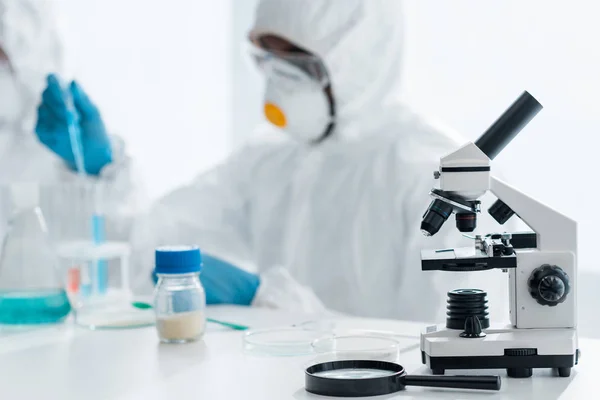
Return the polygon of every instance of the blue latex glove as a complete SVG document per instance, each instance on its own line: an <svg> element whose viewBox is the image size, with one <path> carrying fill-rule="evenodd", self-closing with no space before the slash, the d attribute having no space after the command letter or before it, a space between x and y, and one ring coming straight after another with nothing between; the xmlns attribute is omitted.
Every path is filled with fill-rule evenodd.
<svg viewBox="0 0 600 400"><path fill-rule="evenodd" d="M255 295L260 283L260 278L256 275L245 271L222 260L202 253L203 264L202 271L200 275L200 279L206 292L206 300L207 304L225 304L250 305ZM157 276L153 271L152 278L155 284L157 283Z"/></svg>
<svg viewBox="0 0 600 400"><path fill-rule="evenodd" d="M38 118L35 130L40 141L52 151L62 158L71 169L76 170L76 166L71 144L68 128L69 111L67 108L65 94L56 75L50 74L47 79L47 86L42 95L42 101L38 109ZM112 162L112 152L109 139L99 111L79 85L74 81L68 86L78 117L86 173L92 175L98 175L104 166Z"/></svg>

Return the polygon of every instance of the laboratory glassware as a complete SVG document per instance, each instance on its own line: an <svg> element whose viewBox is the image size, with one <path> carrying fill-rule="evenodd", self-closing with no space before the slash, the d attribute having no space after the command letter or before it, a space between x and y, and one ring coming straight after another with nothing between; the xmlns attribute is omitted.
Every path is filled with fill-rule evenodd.
<svg viewBox="0 0 600 400"><path fill-rule="evenodd" d="M49 238L46 222L39 204L39 186L35 183L19 183L8 186L10 200L13 210L2 245L0 260L0 324L15 325L24 325L62 322L69 315L71 308L58 267L55 252Z"/></svg>
<svg viewBox="0 0 600 400"><path fill-rule="evenodd" d="M124 242L114 242L108 241L101 244L96 244L88 240L60 242L57 246L57 252L64 270L69 277L68 292L74 308L75 322L79 325L92 329L123 329L144 327L153 325L155 321L154 314L151 309L142 309L135 306L135 299L130 288L129 279L129 259L131 251L129 244ZM97 267L99 260L106 260L109 272L108 284L103 290L99 290Z"/></svg>
<svg viewBox="0 0 600 400"><path fill-rule="evenodd" d="M347 360L372 360L393 362L397 362L400 356L402 346L401 342L393 338L380 336L359 334L355 335L338 336L316 339L311 345L313 350L316 355L316 363Z"/></svg>
<svg viewBox="0 0 600 400"><path fill-rule="evenodd" d="M167 246L158 248L155 252L155 271L158 277L158 281L155 291L154 307L156 314L156 321L158 334L161 341L167 343L184 343L198 340L204 335L206 320L205 312L206 300L204 289L199 279L202 262L200 248L193 246Z"/></svg>
<svg viewBox="0 0 600 400"><path fill-rule="evenodd" d="M326 331L316 330L291 326L293 327L280 327L250 330L244 333L243 343L244 351L249 354L268 356L303 356L313 354L314 350L312 346L313 342L319 339L333 337L333 333Z"/></svg>

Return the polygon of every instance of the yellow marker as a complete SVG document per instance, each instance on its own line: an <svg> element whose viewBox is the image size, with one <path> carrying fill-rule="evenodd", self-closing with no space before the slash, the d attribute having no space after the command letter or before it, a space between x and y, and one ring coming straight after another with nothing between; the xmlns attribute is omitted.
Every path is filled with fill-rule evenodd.
<svg viewBox="0 0 600 400"><path fill-rule="evenodd" d="M280 128L284 128L287 124L285 115L281 109L272 103L266 103L264 107L264 112L267 119L270 122L274 125Z"/></svg>

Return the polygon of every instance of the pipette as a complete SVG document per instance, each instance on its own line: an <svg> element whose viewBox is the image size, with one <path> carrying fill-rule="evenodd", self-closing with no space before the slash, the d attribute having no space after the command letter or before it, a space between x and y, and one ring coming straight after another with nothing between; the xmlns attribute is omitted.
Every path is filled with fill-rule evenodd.
<svg viewBox="0 0 600 400"><path fill-rule="evenodd" d="M67 127L74 157L76 170L79 177L85 178L85 169L83 147L78 122L78 114L75 107L72 95L69 88L63 89L67 112L66 116L67 120Z"/></svg>
<svg viewBox="0 0 600 400"><path fill-rule="evenodd" d="M86 173L85 168L83 146L79 127L78 114L75 107L73 97L69 88L63 86L64 95L67 112L67 127L74 157L77 174L81 181L82 187L85 187L85 179ZM102 294L106 292L108 276L107 275L107 264L106 260L100 260L95 262L94 268L92 268L91 278L96 285L95 289L97 294ZM91 220L92 228L92 239L95 244L102 244L105 240L104 216L96 212L97 208L95 205ZM88 288L81 287L83 291L88 290ZM97 202L96 195L93 202Z"/></svg>

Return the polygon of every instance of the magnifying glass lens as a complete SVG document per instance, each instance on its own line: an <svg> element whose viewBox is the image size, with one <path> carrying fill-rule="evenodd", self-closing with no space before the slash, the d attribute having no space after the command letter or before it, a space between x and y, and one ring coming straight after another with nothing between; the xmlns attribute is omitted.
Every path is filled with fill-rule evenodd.
<svg viewBox="0 0 600 400"><path fill-rule="evenodd" d="M344 368L346 369L341 369L326 371L321 371L314 374L314 376L331 379L368 379L386 377L395 373L393 371L385 370L362 368Z"/></svg>

